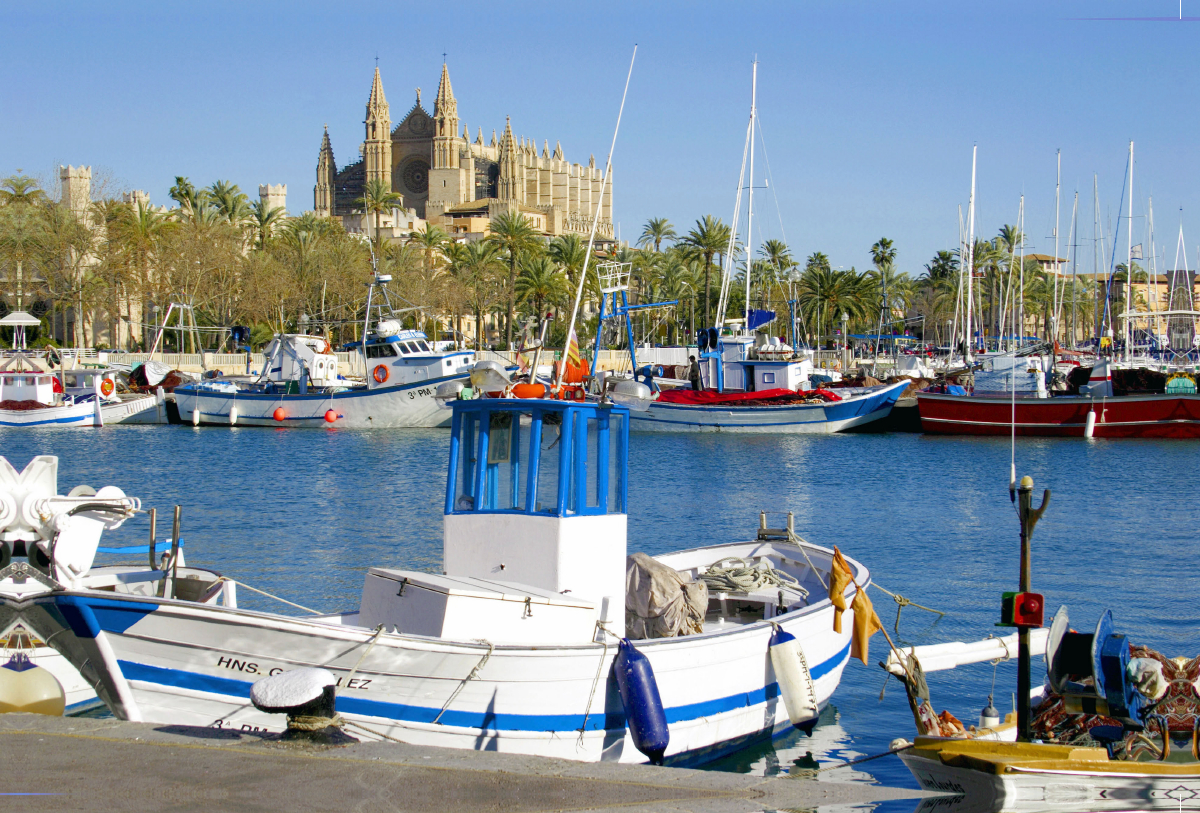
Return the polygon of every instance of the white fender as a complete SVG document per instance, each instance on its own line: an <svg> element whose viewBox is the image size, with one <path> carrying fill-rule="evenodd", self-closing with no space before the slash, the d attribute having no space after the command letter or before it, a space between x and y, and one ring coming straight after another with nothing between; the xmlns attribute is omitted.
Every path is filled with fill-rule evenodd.
<svg viewBox="0 0 1200 813"><path fill-rule="evenodd" d="M771 661L789 719L798 728L805 723L812 724L819 712L815 689L802 648L796 638L782 629L777 629L773 635L769 649Z"/></svg>

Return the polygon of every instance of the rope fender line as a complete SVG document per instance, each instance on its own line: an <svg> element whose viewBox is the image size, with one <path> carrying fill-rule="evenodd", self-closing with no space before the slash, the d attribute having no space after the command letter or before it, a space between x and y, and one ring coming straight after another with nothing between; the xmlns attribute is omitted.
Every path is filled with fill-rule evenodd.
<svg viewBox="0 0 1200 813"><path fill-rule="evenodd" d="M889 596L893 598L897 605L897 612L896 619L894 623L894 631L898 633L898 628L901 612L904 607L911 606L915 608L924 610L938 615L939 619L945 617L946 613L917 603L900 594L887 590L873 580L869 584L875 587Z"/></svg>
<svg viewBox="0 0 1200 813"><path fill-rule="evenodd" d="M603 646L602 656L598 665L590 691L583 721L579 730L576 746L576 750L582 748L586 728L595 694L604 665L607 659L607 635L617 636L608 630L604 622L597 620L596 627L601 633L601 642Z"/></svg>
<svg viewBox="0 0 1200 813"><path fill-rule="evenodd" d="M281 597L251 586L241 581L226 576L222 576L217 579L218 582L229 582L254 592L316 615L325 615L322 611L316 610L290 601Z"/></svg>
<svg viewBox="0 0 1200 813"><path fill-rule="evenodd" d="M884 752L855 759L832 765L814 769L800 769L793 771L789 771L789 775L814 777L818 774L863 763L903 752L914 748L915 744L909 743L905 745L890 749Z"/></svg>

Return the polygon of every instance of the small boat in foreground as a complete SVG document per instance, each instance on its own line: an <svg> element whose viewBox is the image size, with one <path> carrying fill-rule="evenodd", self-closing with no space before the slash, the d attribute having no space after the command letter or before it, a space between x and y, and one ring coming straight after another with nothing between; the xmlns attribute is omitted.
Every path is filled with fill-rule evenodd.
<svg viewBox="0 0 1200 813"><path fill-rule="evenodd" d="M972 811L1081 811L1200 808L1200 658L1168 658L1117 633L1110 610L1103 613L1092 633L1072 631L1066 608L1060 608L1048 630L1043 629L1044 596L1031 592L1030 545L1033 529L1045 506L1032 508L1032 480L1024 478L1016 496L1022 528L1021 591L1003 595L1001 626L1017 627L1017 635L970 645L952 644L895 652L884 666L904 682L919 733L912 743L894 740L892 746L923 789L956 796L958 800L944 800L938 809ZM1002 720L990 696L977 725L964 725L951 712L934 713L924 672L990 659L1010 657L1015 642L1018 656L1017 710ZM1030 686L1031 657L1045 652L1046 682L1036 690Z"/></svg>
<svg viewBox="0 0 1200 813"><path fill-rule="evenodd" d="M802 541L790 530L761 529L757 538L652 557L626 554L629 410L621 405L541 399L480 398L454 401L444 509L444 559L440 574L380 567L367 572L359 607L348 612L300 617L74 587L56 588L33 597L25 615L38 625L56 626L51 643L75 663L96 670L98 692L118 718L172 724L282 731L285 720L250 704L254 684L286 672L320 667L336 681L336 711L354 737L595 761L700 763L795 726L810 730L831 698L851 653L852 608L838 626L828 590L836 552ZM867 588L871 577L864 566L846 559L847 585L839 598Z"/></svg>

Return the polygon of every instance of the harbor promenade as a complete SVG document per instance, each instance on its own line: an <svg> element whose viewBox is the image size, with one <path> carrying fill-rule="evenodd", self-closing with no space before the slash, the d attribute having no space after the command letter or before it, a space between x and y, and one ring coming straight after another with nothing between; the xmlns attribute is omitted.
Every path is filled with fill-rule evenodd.
<svg viewBox="0 0 1200 813"><path fill-rule="evenodd" d="M18 797L23 811L102 810L179 811L189 810L386 811L421 813L428 811L539 813L543 811L621 811L625 813L735 813L844 804L856 805L927 795L923 791L798 777L767 778L733 773L606 763L588 764L544 758L413 746L388 742L335 746L287 743L270 734L121 722L113 719L57 718L26 714L0 715L0 752L20 756L20 770L6 771L0 789L4 796Z"/></svg>

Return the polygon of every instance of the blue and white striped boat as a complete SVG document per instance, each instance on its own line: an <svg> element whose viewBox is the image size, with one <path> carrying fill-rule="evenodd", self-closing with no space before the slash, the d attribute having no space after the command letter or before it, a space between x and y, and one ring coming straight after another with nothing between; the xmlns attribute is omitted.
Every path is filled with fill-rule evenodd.
<svg viewBox="0 0 1200 813"><path fill-rule="evenodd" d="M359 609L341 614L297 617L155 597L76 589L56 590L34 597L24 612L34 626L62 629L51 641L74 662L95 670L99 694L120 719L241 729L283 730L283 717L258 711L249 700L251 685L264 677L307 667L327 668L338 680L336 707L355 737L586 760L647 761L631 734L614 666L621 640L645 623L664 623L671 615L643 616L626 593L634 562L649 562L682 584L719 573L731 557L770 576L766 586L712 586L689 634L631 641L650 662L669 730L668 763L696 764L795 726L811 729L836 688L850 653L852 610L834 633L834 609L825 591L833 552L786 535L761 532L755 540L691 549L651 559L625 556L629 411L620 405L545 400L480 399L454 402L445 506L443 575L383 568L368 571ZM795 635L793 679L777 679L772 635ZM850 560L856 583L864 590L870 578L865 568Z"/></svg>

